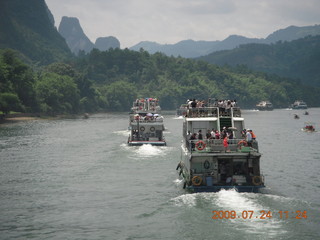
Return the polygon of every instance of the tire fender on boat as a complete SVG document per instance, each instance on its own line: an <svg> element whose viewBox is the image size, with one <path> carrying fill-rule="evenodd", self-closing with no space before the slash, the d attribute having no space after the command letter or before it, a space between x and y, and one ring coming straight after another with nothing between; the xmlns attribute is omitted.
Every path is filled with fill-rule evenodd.
<svg viewBox="0 0 320 240"><path fill-rule="evenodd" d="M243 140L242 140L238 142L238 147L240 148L242 146L247 146L247 141Z"/></svg>
<svg viewBox="0 0 320 240"><path fill-rule="evenodd" d="M152 126L150 129L151 132L154 132L155 130L154 126L153 128Z"/></svg>
<svg viewBox="0 0 320 240"><path fill-rule="evenodd" d="M202 178L199 176L194 176L192 179L192 184L196 186L197 186L201 185L202 181Z"/></svg>
<svg viewBox="0 0 320 240"><path fill-rule="evenodd" d="M142 131L142 133L145 129L146 128L142 126L141 128L140 126L140 131Z"/></svg>
<svg viewBox="0 0 320 240"><path fill-rule="evenodd" d="M262 180L261 176L254 176L252 179L252 183L257 186L260 185L261 185L262 181Z"/></svg>
<svg viewBox="0 0 320 240"><path fill-rule="evenodd" d="M200 140L195 144L196 148L200 151L203 150L206 146L206 144L201 140Z"/></svg>

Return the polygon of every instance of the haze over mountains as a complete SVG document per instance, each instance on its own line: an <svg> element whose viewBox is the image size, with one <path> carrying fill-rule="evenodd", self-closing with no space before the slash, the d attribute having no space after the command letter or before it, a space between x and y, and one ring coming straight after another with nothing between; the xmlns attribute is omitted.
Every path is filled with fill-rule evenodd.
<svg viewBox="0 0 320 240"><path fill-rule="evenodd" d="M155 42L143 41L129 48L131 50L139 51L141 48L152 54L157 52L161 52L169 56L179 56L189 58L194 58L207 55L216 51L233 49L243 44L257 43L264 44L270 44L279 41L291 41L311 35L311 36L320 35L320 25L316 25L314 26L306 26L304 27L290 26L284 29L277 30L264 39L252 38L236 35L232 35L221 41L205 41L183 40L174 44L160 44ZM112 48L120 48L120 41L114 37L110 37L98 38L94 45L89 39L83 31L78 19L73 17L63 17L59 27L59 32L66 40L69 47L73 53L78 54L79 50L83 50L86 52L90 52L93 48L97 48L102 51Z"/></svg>
<svg viewBox="0 0 320 240"><path fill-rule="evenodd" d="M290 41L305 37L309 35L315 36L316 35L320 35L320 25L313 26L309 26L301 27L291 26L284 29L277 30L264 39L251 38L243 37L245 36L232 35L225 39L221 41L201 41L187 40L181 41L175 44L159 44L155 42L144 41L137 44L129 49L138 51L141 47L142 48L150 53L161 52L169 56L179 56L189 58L194 58L210 54L217 51L224 50L232 49L238 47L239 45L253 43L269 44L274 43L278 41Z"/></svg>

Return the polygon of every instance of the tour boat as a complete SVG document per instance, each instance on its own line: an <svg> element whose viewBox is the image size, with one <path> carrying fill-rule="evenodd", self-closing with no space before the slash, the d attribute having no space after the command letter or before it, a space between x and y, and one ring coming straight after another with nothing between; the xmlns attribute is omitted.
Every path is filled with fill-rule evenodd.
<svg viewBox="0 0 320 240"><path fill-rule="evenodd" d="M308 107L306 103L304 101L300 100L296 100L292 105L292 109L307 109Z"/></svg>
<svg viewBox="0 0 320 240"><path fill-rule="evenodd" d="M145 144L148 144L160 146L165 146L166 142L163 134L164 128L163 117L161 114L161 110L158 99L154 98L147 98L143 99L138 99L134 102L129 115L129 128L130 132L128 140L128 145L133 146L137 146Z"/></svg>
<svg viewBox="0 0 320 240"><path fill-rule="evenodd" d="M273 104L269 101L262 101L260 102L256 105L256 108L261 111L269 111L273 110Z"/></svg>
<svg viewBox="0 0 320 240"><path fill-rule="evenodd" d="M245 140L244 127L244 120L239 107L235 106L229 109L219 108L216 102L209 100L205 107L188 109L187 113L183 120L183 141L181 155L181 160L178 164L176 169L183 181L183 187L192 192L216 192L222 189L235 189L240 192L256 192L265 187L264 182L264 177L261 173L260 168L260 160L261 154L258 149L258 143L251 131L252 140L249 138ZM216 132L220 136L204 136L210 132ZM221 135L228 135L223 139L221 139ZM201 133L202 139L197 135L197 133ZM247 128L247 132L251 132Z"/></svg>

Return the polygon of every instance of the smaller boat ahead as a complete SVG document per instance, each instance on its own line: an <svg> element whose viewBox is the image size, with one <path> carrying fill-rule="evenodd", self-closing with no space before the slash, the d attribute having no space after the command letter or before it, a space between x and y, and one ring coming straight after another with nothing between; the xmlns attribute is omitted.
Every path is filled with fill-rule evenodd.
<svg viewBox="0 0 320 240"><path fill-rule="evenodd" d="M296 100L292 105L292 109L307 109L308 107L306 103L304 101L300 100Z"/></svg>
<svg viewBox="0 0 320 240"><path fill-rule="evenodd" d="M128 146L137 146L145 144L148 144L160 146L165 146L166 144L163 134L164 128L163 117L160 113L161 108L160 108L158 99L153 98L148 98L144 99L137 99L134 103L130 113L129 120L129 124L130 134L128 140Z"/></svg>
<svg viewBox="0 0 320 240"><path fill-rule="evenodd" d="M262 101L260 102L256 105L256 108L261 111L272 111L273 109L273 104L269 101Z"/></svg>

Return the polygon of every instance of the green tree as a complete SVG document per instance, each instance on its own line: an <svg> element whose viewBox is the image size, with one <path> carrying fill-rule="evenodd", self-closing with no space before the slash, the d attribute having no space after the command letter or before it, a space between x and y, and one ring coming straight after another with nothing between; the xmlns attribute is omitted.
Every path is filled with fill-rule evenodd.
<svg viewBox="0 0 320 240"><path fill-rule="evenodd" d="M52 114L67 113L75 113L78 111L79 103L80 98L79 93L77 86L71 77L64 75L64 76L53 73L46 73L41 76L39 80L36 84L36 92L37 96L40 106L41 111Z"/></svg>
<svg viewBox="0 0 320 240"><path fill-rule="evenodd" d="M17 95L13 93L0 93L0 112L1 110L4 114L8 114L11 111L20 111L24 108L23 107Z"/></svg>

